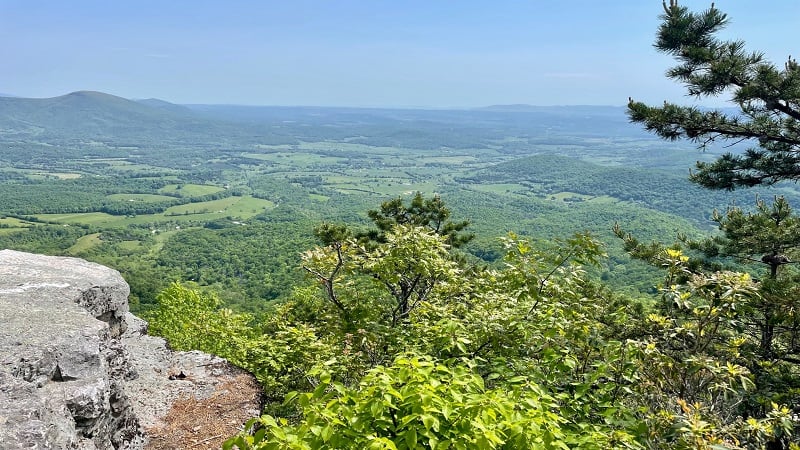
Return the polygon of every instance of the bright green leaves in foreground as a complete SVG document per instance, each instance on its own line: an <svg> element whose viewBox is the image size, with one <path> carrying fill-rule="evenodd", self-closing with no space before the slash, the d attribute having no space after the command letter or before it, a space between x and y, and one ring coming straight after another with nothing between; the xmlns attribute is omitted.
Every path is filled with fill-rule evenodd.
<svg viewBox="0 0 800 450"><path fill-rule="evenodd" d="M157 296L159 307L148 316L150 333L166 338L174 350L200 350L232 359L237 359L234 351L243 347L244 342L252 333L248 325L252 319L249 315L233 313L231 310L220 308L220 302L215 295L190 288L175 281Z"/></svg>
<svg viewBox="0 0 800 450"><path fill-rule="evenodd" d="M321 367L340 349L321 337L314 327L308 324L291 320L286 306L280 307L259 321L246 314L237 314L220 307L219 300L214 296L175 282L158 296L159 306L148 316L150 333L164 337L174 350L199 350L220 356L254 374L264 388L269 401L280 402L289 389L309 388L307 373L317 367ZM342 363L337 363L332 369L340 368Z"/></svg>
<svg viewBox="0 0 800 450"><path fill-rule="evenodd" d="M303 268L319 282L330 306L334 307L339 325L349 331L377 326L393 328L409 322L411 313L422 305L464 288L463 269L455 262L444 241L445 237L425 228L408 225L397 225L385 234L383 243L365 246L354 239L335 241L326 246L306 252L303 256ZM365 298L364 292L370 293Z"/></svg>
<svg viewBox="0 0 800 450"><path fill-rule="evenodd" d="M228 443L243 448L613 448L636 447L636 435L642 422L622 404L633 395L635 347L611 338L623 321L617 306L609 306L602 296L610 294L586 281L579 262L591 262L603 253L599 245L589 236L579 235L544 252L513 235L504 242L509 250L504 270L468 268L451 257L443 238L424 228L399 224L385 235L385 242L368 248L353 240L338 241L305 254L306 269L320 286L315 299L308 290L300 290L282 315L315 330L320 340L330 345L329 360L317 365L296 386L308 392L289 395L283 409L291 414L265 416L251 423L263 427L252 436L240 435ZM295 361L308 367L313 351Z"/></svg>
<svg viewBox="0 0 800 450"><path fill-rule="evenodd" d="M176 349L196 348L218 354L254 373L266 390L268 415L252 420L247 433L231 438L225 446L246 449L432 449L645 448L650 449L755 448L796 442L797 419L787 407L797 375L796 365L758 358L758 329L751 319L762 296L759 283L744 273L702 271L678 247L644 246L631 238L625 245L666 272L659 305L648 310L588 279L582 267L603 257L603 247L589 235L580 234L561 242L535 244L512 235L503 240L507 252L499 268L470 267L447 245L445 237L428 228L399 223L382 235L382 242L363 243L331 228L328 244L305 253L302 259L311 283L295 289L291 299L258 319L221 309L216 298L175 283L160 295L160 304L151 317L153 331L167 337Z"/></svg>
<svg viewBox="0 0 800 450"><path fill-rule="evenodd" d="M487 387L484 379L471 367L462 363L444 364L425 357L409 355L398 357L390 367L379 366L369 372L356 387L351 388L331 382L328 374L320 374L320 383L312 393L290 394L286 401L299 405L303 415L297 425L289 425L287 420L266 416L252 421L247 425L264 427L253 436L240 436L228 442L224 448L295 449L349 448L356 449L532 449L566 449L582 440L584 445L590 442L562 429L563 419L557 413L557 402L538 386L521 377L497 387ZM590 447L604 448L600 441Z"/></svg>
<svg viewBox="0 0 800 450"><path fill-rule="evenodd" d="M504 266L498 270L467 268L448 258L441 238L421 228L397 226L386 235L386 242L368 249L351 240L312 251L305 258L321 289L298 290L294 301L281 314L316 334L318 343L303 354L287 347L284 352L300 367L312 368L304 377L287 378L281 389L296 387L301 393L289 393L281 414L266 415L249 423L255 434L236 436L226 445L243 449L480 448L528 449L533 448L761 448L769 442L790 443L797 423L790 410L780 405L764 405L763 412L745 419L738 411L758 392L753 373L746 364L752 339L744 333L750 302L759 296L751 277L731 272L697 274L679 249L664 249L654 260L665 269L668 282L662 291L666 307L648 313L587 279L581 265L602 257L602 248L590 236L579 235L546 249L514 236L507 237ZM436 286L419 299L402 321L393 322L391 312L399 303L392 290L418 275L436 280ZM331 289L348 314L331 301Z"/></svg>

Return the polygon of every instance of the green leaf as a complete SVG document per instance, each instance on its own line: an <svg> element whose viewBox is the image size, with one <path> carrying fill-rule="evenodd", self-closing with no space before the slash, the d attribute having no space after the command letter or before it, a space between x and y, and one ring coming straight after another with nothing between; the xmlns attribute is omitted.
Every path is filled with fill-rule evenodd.
<svg viewBox="0 0 800 450"><path fill-rule="evenodd" d="M428 414L422 414L421 417L423 424L427 430L429 430L435 426L433 425L436 425L435 430L438 430L438 420L432 416Z"/></svg>
<svg viewBox="0 0 800 450"><path fill-rule="evenodd" d="M417 434L416 429L412 427L407 430L404 436L404 439L409 449L413 449L416 448L417 442Z"/></svg>
<svg viewBox="0 0 800 450"><path fill-rule="evenodd" d="M323 442L327 443L330 439L333 434L334 430L332 426L329 424L322 428L321 432L321 436L323 440Z"/></svg>

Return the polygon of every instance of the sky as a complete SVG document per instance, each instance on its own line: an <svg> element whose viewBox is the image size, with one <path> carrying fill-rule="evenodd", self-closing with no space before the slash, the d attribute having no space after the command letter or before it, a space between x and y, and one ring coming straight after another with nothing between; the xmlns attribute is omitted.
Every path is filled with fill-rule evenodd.
<svg viewBox="0 0 800 450"><path fill-rule="evenodd" d="M652 47L662 8L661 0L482 0L265 0L259 1L153 0L0 0L0 93L26 97L53 97L79 90L96 90L128 98L157 98L179 104L214 104L456 108L506 104L558 105L624 105L629 97L652 104L666 100L692 104L681 86L663 77L673 61ZM780 65L793 51L799 54L800 3L796 0L716 0L716 6L732 18L723 37L746 40L749 49L761 51ZM710 1L684 0L680 3L698 11L710 7ZM705 99L702 104L721 106L723 100Z"/></svg>

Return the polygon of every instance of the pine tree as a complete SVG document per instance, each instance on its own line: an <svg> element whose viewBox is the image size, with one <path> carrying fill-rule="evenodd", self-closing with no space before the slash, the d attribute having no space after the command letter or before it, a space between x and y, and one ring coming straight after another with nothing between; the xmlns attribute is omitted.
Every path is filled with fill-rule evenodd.
<svg viewBox="0 0 800 450"><path fill-rule="evenodd" d="M744 142L752 145L742 153L726 153L711 163L699 162L691 177L693 181L707 188L732 190L739 187L773 184L783 180L800 180L800 65L790 56L781 68L765 60L763 53L746 51L744 41L721 41L715 35L728 24L728 17L712 4L710 9L699 13L690 12L686 7L679 6L677 0L670 0L669 6L664 2L663 22L658 31L655 47L661 52L674 56L679 63L667 72L667 77L684 84L689 95L698 98L731 95L730 101L740 110L733 113L667 103L657 108L630 99L627 110L631 121L643 124L646 129L668 140L688 139L703 148L714 142L736 143Z"/></svg>
<svg viewBox="0 0 800 450"><path fill-rule="evenodd" d="M783 197L776 197L771 206L761 199L757 202L756 211L747 213L740 208L730 208L724 216L715 211L714 218L722 233L706 241L702 248L718 256L735 258L741 263L754 263L767 269L760 284L760 295L752 303L748 321L755 325L760 339L759 355L766 360L778 358L797 363L796 353L800 352L798 329L798 292L797 273L786 274L783 267L793 263L790 257L800 246L800 220ZM776 340L780 345L775 348Z"/></svg>
<svg viewBox="0 0 800 450"><path fill-rule="evenodd" d="M425 199L421 193L417 192L407 207L401 197L382 203L379 210L368 210L368 215L378 228L367 233L362 236L379 242L385 242L385 234L398 225L410 225L424 227L439 235L444 236L447 244L457 248L471 241L475 235L461 232L469 226L469 221L453 222L449 220L451 212L438 195L434 195L432 199Z"/></svg>

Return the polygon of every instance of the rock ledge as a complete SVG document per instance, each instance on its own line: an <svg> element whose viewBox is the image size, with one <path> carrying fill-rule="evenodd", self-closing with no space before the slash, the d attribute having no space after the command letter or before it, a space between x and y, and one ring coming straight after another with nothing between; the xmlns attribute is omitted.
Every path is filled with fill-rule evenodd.
<svg viewBox="0 0 800 450"><path fill-rule="evenodd" d="M212 441L202 428L191 425L192 416L182 427L193 430L194 438L169 444L148 445L166 425L171 409L186 403L224 396L233 381L249 386L251 392L236 392L238 402L228 409L235 418L219 416L219 422L234 423L226 437L242 424L241 417L256 416L261 406L257 386L251 377L222 359L198 352L171 352L162 339L146 335L146 323L128 312L128 286L117 271L75 258L53 257L3 250L0 254L0 441L5 449L103 449L186 448L213 448L195 444ZM169 379L182 371L185 378Z"/></svg>

